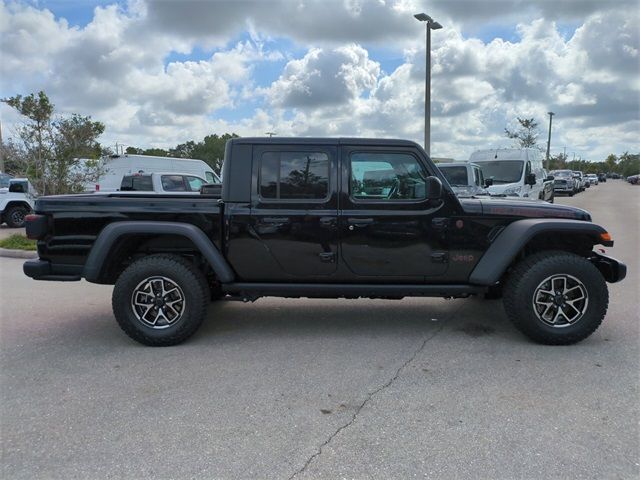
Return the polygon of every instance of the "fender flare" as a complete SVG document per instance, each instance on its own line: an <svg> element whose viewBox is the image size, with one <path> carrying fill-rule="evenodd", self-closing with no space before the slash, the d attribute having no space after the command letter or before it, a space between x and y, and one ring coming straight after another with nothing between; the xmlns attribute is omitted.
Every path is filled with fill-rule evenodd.
<svg viewBox="0 0 640 480"><path fill-rule="evenodd" d="M469 278L469 283L488 286L496 284L516 256L531 239L542 233L562 233L587 235L593 238L594 244L613 245L612 241L606 242L599 236L607 231L600 226L586 221L565 219L537 219L518 220L510 224L500 233L487 250L476 265Z"/></svg>
<svg viewBox="0 0 640 480"><path fill-rule="evenodd" d="M111 248L118 239L124 235L138 234L179 235L190 239L211 266L221 283L231 283L235 277L234 272L216 247L203 231L194 225L178 222L134 221L123 221L109 224L101 231L92 247L84 267L82 275L87 281L97 283Z"/></svg>
<svg viewBox="0 0 640 480"><path fill-rule="evenodd" d="M26 208L29 212L33 212L33 208L26 200L18 199L9 199L6 203L2 209L2 213L3 213L10 208L14 207L15 206L21 206Z"/></svg>

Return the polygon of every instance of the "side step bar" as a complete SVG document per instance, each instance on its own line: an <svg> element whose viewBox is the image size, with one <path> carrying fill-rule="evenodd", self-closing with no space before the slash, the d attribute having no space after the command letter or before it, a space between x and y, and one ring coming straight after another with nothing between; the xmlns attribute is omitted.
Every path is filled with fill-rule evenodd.
<svg viewBox="0 0 640 480"><path fill-rule="evenodd" d="M399 298L407 296L442 297L466 297L470 295L484 293L488 287L468 285L456 285L390 284L323 284L301 283L229 283L221 286L224 293L235 295L250 300L265 296L271 296L295 298L303 297L314 298L346 298L369 297L386 297Z"/></svg>

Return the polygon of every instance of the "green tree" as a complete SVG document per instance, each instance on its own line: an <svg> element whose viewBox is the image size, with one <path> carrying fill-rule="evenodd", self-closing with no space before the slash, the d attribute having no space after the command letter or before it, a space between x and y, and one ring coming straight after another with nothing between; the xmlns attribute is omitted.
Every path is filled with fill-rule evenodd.
<svg viewBox="0 0 640 480"><path fill-rule="evenodd" d="M505 134L509 139L514 139L517 147L522 148L536 148L539 134L538 129L538 124L534 118L524 118L516 117L519 125L517 129L511 130L509 128L505 128Z"/></svg>
<svg viewBox="0 0 640 480"><path fill-rule="evenodd" d="M101 173L97 160L103 151L97 139L104 131L104 125L99 122L94 122L88 117L73 115L69 117L58 116L54 118L54 106L44 92L40 91L37 95L31 94L25 97L19 95L1 100L16 110L27 119L17 129L17 137L12 144L14 157L10 159L19 174L26 174L40 193L47 194L70 193L82 190L85 182L94 181Z"/></svg>
<svg viewBox="0 0 640 480"><path fill-rule="evenodd" d="M128 147L125 153L134 154L140 154L158 156L168 156L182 158L200 159L209 164L216 173L220 174L224 157L226 142L230 139L240 137L234 133L226 133L222 135L214 134L208 135L201 141L197 142L190 140L167 150L156 148L143 149L135 147Z"/></svg>
<svg viewBox="0 0 640 480"><path fill-rule="evenodd" d="M610 154L605 160L606 172L614 172L616 171L617 163L617 159L616 155L612 154Z"/></svg>

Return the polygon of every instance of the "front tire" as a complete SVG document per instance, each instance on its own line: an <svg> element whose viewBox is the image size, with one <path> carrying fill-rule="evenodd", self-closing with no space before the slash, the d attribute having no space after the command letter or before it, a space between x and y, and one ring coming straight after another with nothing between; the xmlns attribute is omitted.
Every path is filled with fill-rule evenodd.
<svg viewBox="0 0 640 480"><path fill-rule="evenodd" d="M210 295L204 275L184 258L172 255L151 255L135 261L117 278L112 297L112 308L117 321L122 330L133 339L145 345L154 346L168 346L180 343L194 334L204 320Z"/></svg>
<svg viewBox="0 0 640 480"><path fill-rule="evenodd" d="M528 257L517 264L510 273L504 287L504 305L507 316L520 331L536 342L549 345L567 345L579 342L592 334L602 322L608 307L608 292L605 280L597 268L586 259L575 254L561 251L543 251Z"/></svg>
<svg viewBox="0 0 640 480"><path fill-rule="evenodd" d="M24 227L25 223L25 218L29 211L25 207L21 206L15 206L8 209L4 216L6 223L10 228L19 228Z"/></svg>

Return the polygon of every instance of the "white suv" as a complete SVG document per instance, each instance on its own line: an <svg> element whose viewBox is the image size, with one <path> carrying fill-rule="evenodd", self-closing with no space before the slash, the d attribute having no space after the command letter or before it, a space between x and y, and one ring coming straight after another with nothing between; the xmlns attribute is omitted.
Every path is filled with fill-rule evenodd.
<svg viewBox="0 0 640 480"><path fill-rule="evenodd" d="M9 181L8 189L0 191L0 223L6 223L9 227L16 228L23 227L26 215L32 212L37 194L34 188L26 178L12 178Z"/></svg>

